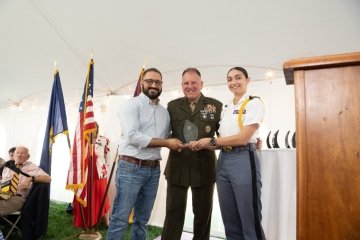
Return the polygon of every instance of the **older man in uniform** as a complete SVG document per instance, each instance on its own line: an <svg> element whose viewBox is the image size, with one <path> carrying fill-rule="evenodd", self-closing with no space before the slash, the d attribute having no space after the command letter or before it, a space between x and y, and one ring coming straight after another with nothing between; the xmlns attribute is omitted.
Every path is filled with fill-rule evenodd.
<svg viewBox="0 0 360 240"><path fill-rule="evenodd" d="M194 239L209 239L210 235L210 230L215 176L216 156L213 150L203 150L195 152L188 149L180 151L171 150L168 159L165 171L165 175L167 183L166 214L162 236L162 240L176 240L181 238L185 217L188 188L191 187L194 218ZM171 119L172 137L181 139L185 142L196 140L206 137L213 137L219 126L220 115L222 107L222 103L215 99L206 97L200 92L203 85L200 72L195 68L187 68L182 75L182 88L185 96L169 102L168 109Z"/></svg>

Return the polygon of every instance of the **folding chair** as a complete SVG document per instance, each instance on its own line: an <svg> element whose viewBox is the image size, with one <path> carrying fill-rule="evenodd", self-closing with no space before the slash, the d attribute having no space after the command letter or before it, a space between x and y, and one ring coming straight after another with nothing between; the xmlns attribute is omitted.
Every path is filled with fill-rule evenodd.
<svg viewBox="0 0 360 240"><path fill-rule="evenodd" d="M17 230L21 235L21 231L20 226L17 225L20 223L21 215L21 211L17 211L12 213L11 213L7 215L1 216L0 216L2 220L6 223L11 227L9 231L7 233L5 237L5 240L9 238L13 231L13 230Z"/></svg>
<svg viewBox="0 0 360 240"><path fill-rule="evenodd" d="M30 193L25 202L21 210L4 216L0 216L5 222L11 226L10 231L6 235L5 240L9 237L15 228L20 234L23 240L38 239L41 235L46 235L48 222L49 204L49 188L50 184L46 183L34 183ZM23 221L19 220L23 219Z"/></svg>

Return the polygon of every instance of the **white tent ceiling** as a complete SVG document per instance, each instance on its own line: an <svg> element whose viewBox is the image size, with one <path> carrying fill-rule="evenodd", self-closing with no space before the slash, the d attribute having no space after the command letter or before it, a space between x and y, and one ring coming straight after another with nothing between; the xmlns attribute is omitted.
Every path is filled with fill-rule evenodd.
<svg viewBox="0 0 360 240"><path fill-rule="evenodd" d="M91 51L93 50L95 63L95 98L111 94L131 94L142 65L158 67L163 73L165 91L179 87L181 73L184 68L191 66L198 67L202 72L205 85L224 83L226 70L231 66L240 65L247 67L253 80L266 80L267 70L273 70L274 78L283 78L282 65L288 59L360 51L360 2L356 0L306 0L298 1L288 0L254 1L234 0L183 0L179 1L159 0L146 1L136 0L127 1L111 0L60 0L0 0L0 109L15 106L48 105L53 79L54 62L57 61L66 103L79 102L81 96Z"/></svg>

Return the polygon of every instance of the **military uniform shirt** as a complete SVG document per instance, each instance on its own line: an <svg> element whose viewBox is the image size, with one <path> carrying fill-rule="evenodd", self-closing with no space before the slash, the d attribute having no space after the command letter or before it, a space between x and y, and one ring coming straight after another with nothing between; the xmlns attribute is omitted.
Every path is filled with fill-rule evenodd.
<svg viewBox="0 0 360 240"><path fill-rule="evenodd" d="M219 131L220 136L224 137L239 134L241 130L240 129L238 119L239 110L243 103L249 96L249 94L244 94L238 103L234 105L232 101L223 108ZM243 122L243 126L247 125L256 124L254 123L260 124L262 121L265 112L263 104L259 98L254 98L247 103L244 110L242 118ZM249 143L256 143L258 135L258 130L257 130L250 139Z"/></svg>

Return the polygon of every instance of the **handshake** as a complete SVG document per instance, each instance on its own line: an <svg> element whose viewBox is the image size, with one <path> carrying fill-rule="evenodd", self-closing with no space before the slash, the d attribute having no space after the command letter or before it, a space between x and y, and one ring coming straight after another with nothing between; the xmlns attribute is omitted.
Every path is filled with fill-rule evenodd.
<svg viewBox="0 0 360 240"><path fill-rule="evenodd" d="M169 145L165 146L173 150L180 152L184 149L189 149L193 151L198 151L203 149L214 150L218 149L219 147L217 143L215 138L202 138L196 141L191 141L188 143L182 143L179 139L175 138L170 138L172 139L167 139L168 144ZM262 141L260 138L256 138L257 142L255 144L256 149L259 150L262 148ZM240 144L238 143L234 144L234 145L229 142L229 146L239 146L246 145L246 142Z"/></svg>
<svg viewBox="0 0 360 240"><path fill-rule="evenodd" d="M213 146L211 146L210 141L211 138L203 138L196 141L191 141L188 143L184 143L178 139L176 138L169 138L171 139L167 139L167 143L166 147L175 151L181 152L184 149L189 149L193 151L196 151L204 149L213 149L211 150L217 149Z"/></svg>

